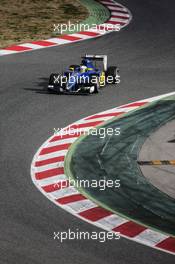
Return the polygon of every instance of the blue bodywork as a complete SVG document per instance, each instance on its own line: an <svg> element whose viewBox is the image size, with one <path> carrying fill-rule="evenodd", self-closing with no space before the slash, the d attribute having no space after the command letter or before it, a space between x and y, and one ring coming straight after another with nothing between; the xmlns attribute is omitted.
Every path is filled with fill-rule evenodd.
<svg viewBox="0 0 175 264"><path fill-rule="evenodd" d="M92 75L95 75L100 77L101 73L101 70L98 69L94 66L92 61L88 59L84 59L83 58L81 66L82 65L87 67L87 71L82 73L80 70L80 66L74 67L74 68L72 71L70 68L65 71L63 75L63 77L67 78L67 82L65 83L65 87L67 91L71 92L75 92L79 89L84 88L82 87L87 87L91 85L93 85L89 83L90 78L88 78Z"/></svg>

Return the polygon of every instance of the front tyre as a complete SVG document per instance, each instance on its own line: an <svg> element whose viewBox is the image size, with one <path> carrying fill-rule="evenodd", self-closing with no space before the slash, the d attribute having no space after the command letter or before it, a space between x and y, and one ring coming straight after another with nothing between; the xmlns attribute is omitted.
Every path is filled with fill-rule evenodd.
<svg viewBox="0 0 175 264"><path fill-rule="evenodd" d="M94 91L92 92L89 93L99 93L100 89L100 85L99 76L96 75L92 75L90 81L90 83L93 87L94 85Z"/></svg>
<svg viewBox="0 0 175 264"><path fill-rule="evenodd" d="M60 79L60 75L57 73L52 73L50 76L49 80L48 87L47 87L49 92L60 92L60 85L61 87Z"/></svg>
<svg viewBox="0 0 175 264"><path fill-rule="evenodd" d="M94 93L99 93L100 89L100 85L99 78L97 78L97 81L95 85Z"/></svg>

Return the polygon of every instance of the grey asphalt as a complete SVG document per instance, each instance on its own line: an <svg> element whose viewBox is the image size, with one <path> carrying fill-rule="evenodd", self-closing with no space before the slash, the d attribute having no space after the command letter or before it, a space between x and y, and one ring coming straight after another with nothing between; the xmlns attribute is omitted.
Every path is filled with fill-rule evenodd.
<svg viewBox="0 0 175 264"><path fill-rule="evenodd" d="M174 139L175 133L175 120L170 122L159 128L156 132L150 135L147 139L143 145L139 154L139 161L162 160L160 161L167 160L175 160L175 152L174 154L175 147L175 143L170 141ZM140 167L143 174L148 180L152 184L164 193L168 194L171 197L175 199L175 165L159 165L154 166L144 165Z"/></svg>
<svg viewBox="0 0 175 264"><path fill-rule="evenodd" d="M121 1L131 10L134 18L131 24L119 33L112 33L102 38L64 46L45 49L37 51L6 56L0 58L0 71L1 75L0 88L0 113L1 123L0 127L1 143L0 151L1 155L0 164L1 171L0 188L0 264L32 264L53 264L57 263L66 264L79 263L84 264L88 263L103 264L109 263L128 264L141 264L173 263L174 257L167 254L124 239L117 241L112 240L105 243L100 243L96 241L66 241L62 244L53 239L53 232L70 230L93 231L98 229L74 217L56 206L43 196L32 183L30 173L30 166L33 156L42 143L53 133L54 127L62 127L85 116L129 102L173 91L175 79L174 71L175 61L174 63L175 51L174 46L175 40L174 31L175 25L174 14L175 2L171 0L143 0ZM87 53L103 53L109 55L109 63L120 66L121 84L116 87L108 86L99 95L89 96L60 96L46 94L44 90L50 72L60 71L69 64L78 63L80 55Z"/></svg>

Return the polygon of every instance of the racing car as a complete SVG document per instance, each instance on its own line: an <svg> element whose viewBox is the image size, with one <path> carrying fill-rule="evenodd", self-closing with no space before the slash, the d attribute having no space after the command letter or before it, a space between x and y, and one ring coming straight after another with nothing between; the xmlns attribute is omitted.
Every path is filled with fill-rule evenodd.
<svg viewBox="0 0 175 264"><path fill-rule="evenodd" d="M86 93L90 94L94 93L98 93L101 87L103 87L107 84L112 83L120 83L119 69L115 66L107 66L107 55L89 55L85 54L87 55L81 57L81 65L71 65L61 74L57 73L53 73L50 75L48 87L48 91L59 93ZM101 65L96 65L99 64Z"/></svg>

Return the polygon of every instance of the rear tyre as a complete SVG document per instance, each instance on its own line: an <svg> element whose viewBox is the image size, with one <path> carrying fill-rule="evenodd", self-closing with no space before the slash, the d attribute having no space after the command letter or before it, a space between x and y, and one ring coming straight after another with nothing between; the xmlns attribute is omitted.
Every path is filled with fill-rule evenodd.
<svg viewBox="0 0 175 264"><path fill-rule="evenodd" d="M119 83L120 82L119 77L120 77L119 74L119 69L115 66L112 66L108 67L106 74L106 82L109 84Z"/></svg>

